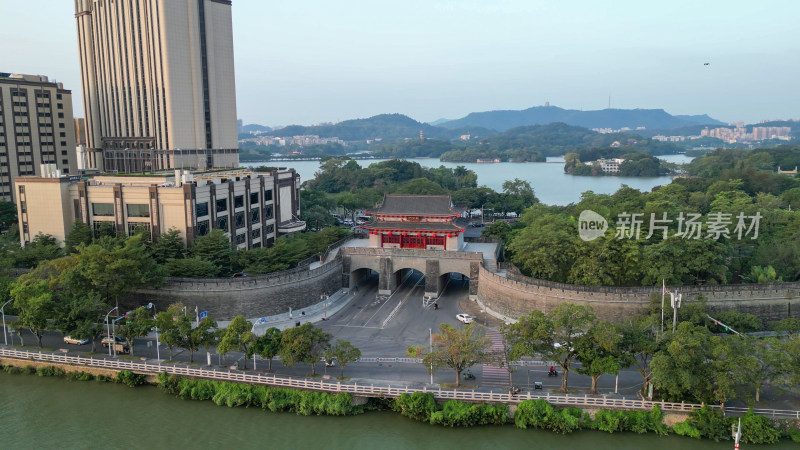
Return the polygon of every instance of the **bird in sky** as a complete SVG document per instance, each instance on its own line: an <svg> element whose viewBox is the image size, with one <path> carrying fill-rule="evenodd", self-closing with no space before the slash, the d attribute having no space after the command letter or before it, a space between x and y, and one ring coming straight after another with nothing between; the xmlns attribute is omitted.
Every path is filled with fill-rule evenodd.
<svg viewBox="0 0 800 450"><path fill-rule="evenodd" d="M709 66L710 64L711 63L708 62L704 63L704 66Z"/></svg>

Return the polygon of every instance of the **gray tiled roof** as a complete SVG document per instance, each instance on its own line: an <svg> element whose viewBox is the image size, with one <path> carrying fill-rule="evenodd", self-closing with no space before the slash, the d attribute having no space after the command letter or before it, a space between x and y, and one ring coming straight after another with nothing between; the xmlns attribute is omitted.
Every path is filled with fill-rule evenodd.
<svg viewBox="0 0 800 450"><path fill-rule="evenodd" d="M464 210L452 207L452 204L450 195L401 195L387 194L384 199L383 203L376 208L367 210L368 213L379 214L422 215L436 215L441 216L460 215Z"/></svg>

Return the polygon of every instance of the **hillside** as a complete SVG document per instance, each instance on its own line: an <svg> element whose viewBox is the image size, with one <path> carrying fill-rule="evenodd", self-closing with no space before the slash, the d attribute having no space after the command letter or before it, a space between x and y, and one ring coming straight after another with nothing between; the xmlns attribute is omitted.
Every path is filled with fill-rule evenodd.
<svg viewBox="0 0 800 450"><path fill-rule="evenodd" d="M317 135L323 138L337 137L346 141L355 141L373 139L393 140L402 139L419 139L422 130L425 138L444 139L451 139L456 138L460 135L470 133L485 136L495 131L475 127L471 129L448 129L421 123L411 118L401 114L381 114L369 118L348 120L333 125L315 126L304 126L294 125L273 131L270 135L282 137L301 135Z"/></svg>
<svg viewBox="0 0 800 450"><path fill-rule="evenodd" d="M642 126L651 129L669 129L701 124L706 120L711 120L710 125L723 124L705 115L695 116L673 116L661 109L609 109L590 111L568 110L553 106L539 106L521 110L503 110L472 113L463 118L442 123L438 126L452 129L476 126L503 131L516 127L559 122L587 128L606 128L619 129L625 127L634 128Z"/></svg>
<svg viewBox="0 0 800 450"><path fill-rule="evenodd" d="M272 128L267 126L256 124L247 124L242 127L242 131L246 133L253 132L267 132L272 130Z"/></svg>

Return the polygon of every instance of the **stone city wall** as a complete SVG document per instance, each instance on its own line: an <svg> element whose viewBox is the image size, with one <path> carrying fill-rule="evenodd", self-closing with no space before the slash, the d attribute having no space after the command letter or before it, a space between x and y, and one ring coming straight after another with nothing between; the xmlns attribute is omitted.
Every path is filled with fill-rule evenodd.
<svg viewBox="0 0 800 450"><path fill-rule="evenodd" d="M229 320L238 315L243 315L247 318L268 316L288 312L290 307L296 311L320 302L320 295L331 294L341 288L342 259L338 257L329 262L311 270L305 267L268 275L236 278L197 279L181 278L168 278L166 283L159 288L137 290L120 305L127 310L152 302L159 312L165 310L171 303L180 302L187 306L188 314L193 317L195 305L201 311L208 311L209 316L217 320Z"/></svg>
<svg viewBox="0 0 800 450"><path fill-rule="evenodd" d="M599 319L615 322L646 312L652 294L660 294L661 287L605 287L579 286L545 281L526 277L511 270L507 271L507 278L491 272L481 267L479 273L478 298L490 309L508 317L517 318L534 310L549 312L565 302L592 306ZM699 294L705 298L710 312L730 310L753 314L766 321L780 320L789 317L800 318L800 283L773 283L769 284L716 285L671 287L667 288L682 293L684 299L696 298Z"/></svg>

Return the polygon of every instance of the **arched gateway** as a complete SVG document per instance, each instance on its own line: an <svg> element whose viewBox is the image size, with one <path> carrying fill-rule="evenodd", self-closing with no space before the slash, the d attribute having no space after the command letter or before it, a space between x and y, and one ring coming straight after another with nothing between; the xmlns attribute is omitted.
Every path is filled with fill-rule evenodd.
<svg viewBox="0 0 800 450"><path fill-rule="evenodd" d="M366 213L374 219L361 227L369 233L368 246L342 248L343 268L343 286L352 287L371 270L377 272L379 277L379 295L389 295L398 287L403 269L414 269L425 275L425 297L436 298L444 288L450 273L462 274L469 279L469 297L477 296L480 266L484 260L492 266L496 265L497 243L471 243L464 240L465 225L460 220L463 210L453 206L450 196L386 195L382 204Z"/></svg>

